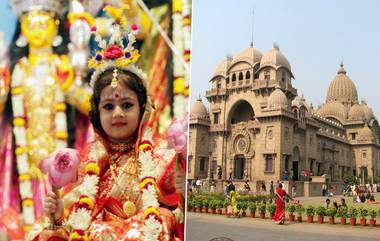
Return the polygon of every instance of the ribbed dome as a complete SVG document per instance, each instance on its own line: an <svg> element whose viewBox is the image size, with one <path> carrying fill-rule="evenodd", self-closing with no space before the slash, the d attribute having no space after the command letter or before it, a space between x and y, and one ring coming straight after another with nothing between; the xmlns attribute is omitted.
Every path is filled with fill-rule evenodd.
<svg viewBox="0 0 380 241"><path fill-rule="evenodd" d="M337 101L339 101L345 103L358 103L358 99L357 90L353 82L346 74L346 72L344 68L342 63L341 66L336 77L332 80L328 89L327 97L326 98L326 102Z"/></svg>
<svg viewBox="0 0 380 241"><path fill-rule="evenodd" d="M349 119L356 120L362 120L366 119L364 110L363 110L362 106L358 104L354 104L350 109L348 115Z"/></svg>
<svg viewBox="0 0 380 241"><path fill-rule="evenodd" d="M232 63L235 63L241 61L245 61L253 65L255 63L260 61L262 57L263 56L261 52L260 52L256 49L252 47L245 49L237 54L238 55L234 56Z"/></svg>
<svg viewBox="0 0 380 241"><path fill-rule="evenodd" d="M190 113L191 115L196 116L206 116L208 115L207 110L203 103L202 102L201 98L199 97L192 107Z"/></svg>
<svg viewBox="0 0 380 241"><path fill-rule="evenodd" d="M358 131L358 140L374 141L375 139L375 138L371 129L366 125L366 126Z"/></svg>
<svg viewBox="0 0 380 241"><path fill-rule="evenodd" d="M342 103L335 101L333 102L326 103L320 107L317 111L317 115L318 114L324 117L334 117L339 120L342 121L344 121L347 117L347 111L348 113L347 107L345 107Z"/></svg>
<svg viewBox="0 0 380 241"><path fill-rule="evenodd" d="M288 102L287 98L281 89L277 86L276 88L271 94L268 99L268 106L269 108L274 107L282 107L286 108L288 106Z"/></svg>
<svg viewBox="0 0 380 241"><path fill-rule="evenodd" d="M261 59L260 65L260 69L266 66L271 66L275 68L284 67L290 72L291 72L291 67L287 59L280 51L278 46L276 45L274 45L274 46L269 52L265 53Z"/></svg>
<svg viewBox="0 0 380 241"><path fill-rule="evenodd" d="M226 75L227 67L227 63L228 63L226 59L222 61L217 67L214 72L214 76L220 75L224 76Z"/></svg>

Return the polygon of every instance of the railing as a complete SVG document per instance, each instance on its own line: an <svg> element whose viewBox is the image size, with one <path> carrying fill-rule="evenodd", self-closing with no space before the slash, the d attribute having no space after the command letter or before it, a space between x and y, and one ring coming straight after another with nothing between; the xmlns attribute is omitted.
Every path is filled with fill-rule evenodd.
<svg viewBox="0 0 380 241"><path fill-rule="evenodd" d="M204 96L209 97L219 95L224 95L226 94L226 90L225 88L221 88L217 89L218 88L214 88L212 89L211 89L207 91L206 90L206 95Z"/></svg>

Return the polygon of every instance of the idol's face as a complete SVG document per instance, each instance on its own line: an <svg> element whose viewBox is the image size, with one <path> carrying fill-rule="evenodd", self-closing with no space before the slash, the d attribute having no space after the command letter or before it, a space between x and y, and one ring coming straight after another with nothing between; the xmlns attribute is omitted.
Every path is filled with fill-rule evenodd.
<svg viewBox="0 0 380 241"><path fill-rule="evenodd" d="M34 48L49 47L51 46L53 40L57 33L59 21L55 20L52 14L44 11L32 11L22 15L20 20L21 26L21 31L22 35L24 35L28 42L29 46Z"/></svg>

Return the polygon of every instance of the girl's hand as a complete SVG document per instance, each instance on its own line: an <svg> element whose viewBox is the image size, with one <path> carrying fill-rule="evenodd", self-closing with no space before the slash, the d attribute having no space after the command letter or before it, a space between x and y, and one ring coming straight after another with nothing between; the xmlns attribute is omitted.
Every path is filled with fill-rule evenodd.
<svg viewBox="0 0 380 241"><path fill-rule="evenodd" d="M44 214L47 216L51 216L49 215L54 214L54 216L55 220L59 220L63 215L64 212L63 203L62 199L55 193L51 191L51 192L48 193L44 201Z"/></svg>

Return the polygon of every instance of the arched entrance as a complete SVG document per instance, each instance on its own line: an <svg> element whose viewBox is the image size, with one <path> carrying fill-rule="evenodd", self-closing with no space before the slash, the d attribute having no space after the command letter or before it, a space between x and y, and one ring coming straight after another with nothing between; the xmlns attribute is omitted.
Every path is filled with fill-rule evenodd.
<svg viewBox="0 0 380 241"><path fill-rule="evenodd" d="M242 155L237 155L235 156L234 165L234 178L237 179L243 179L244 175L245 161L245 157Z"/></svg>
<svg viewBox="0 0 380 241"><path fill-rule="evenodd" d="M229 116L229 123L234 124L236 124L240 122L245 122L249 120L253 120L255 115L254 111L252 107L247 101L243 100L242 100L236 104L232 109Z"/></svg>
<svg viewBox="0 0 380 241"><path fill-rule="evenodd" d="M299 174L299 168L300 156L300 152L298 146L297 146L293 148L292 163L292 168L290 173L293 180L298 180Z"/></svg>

